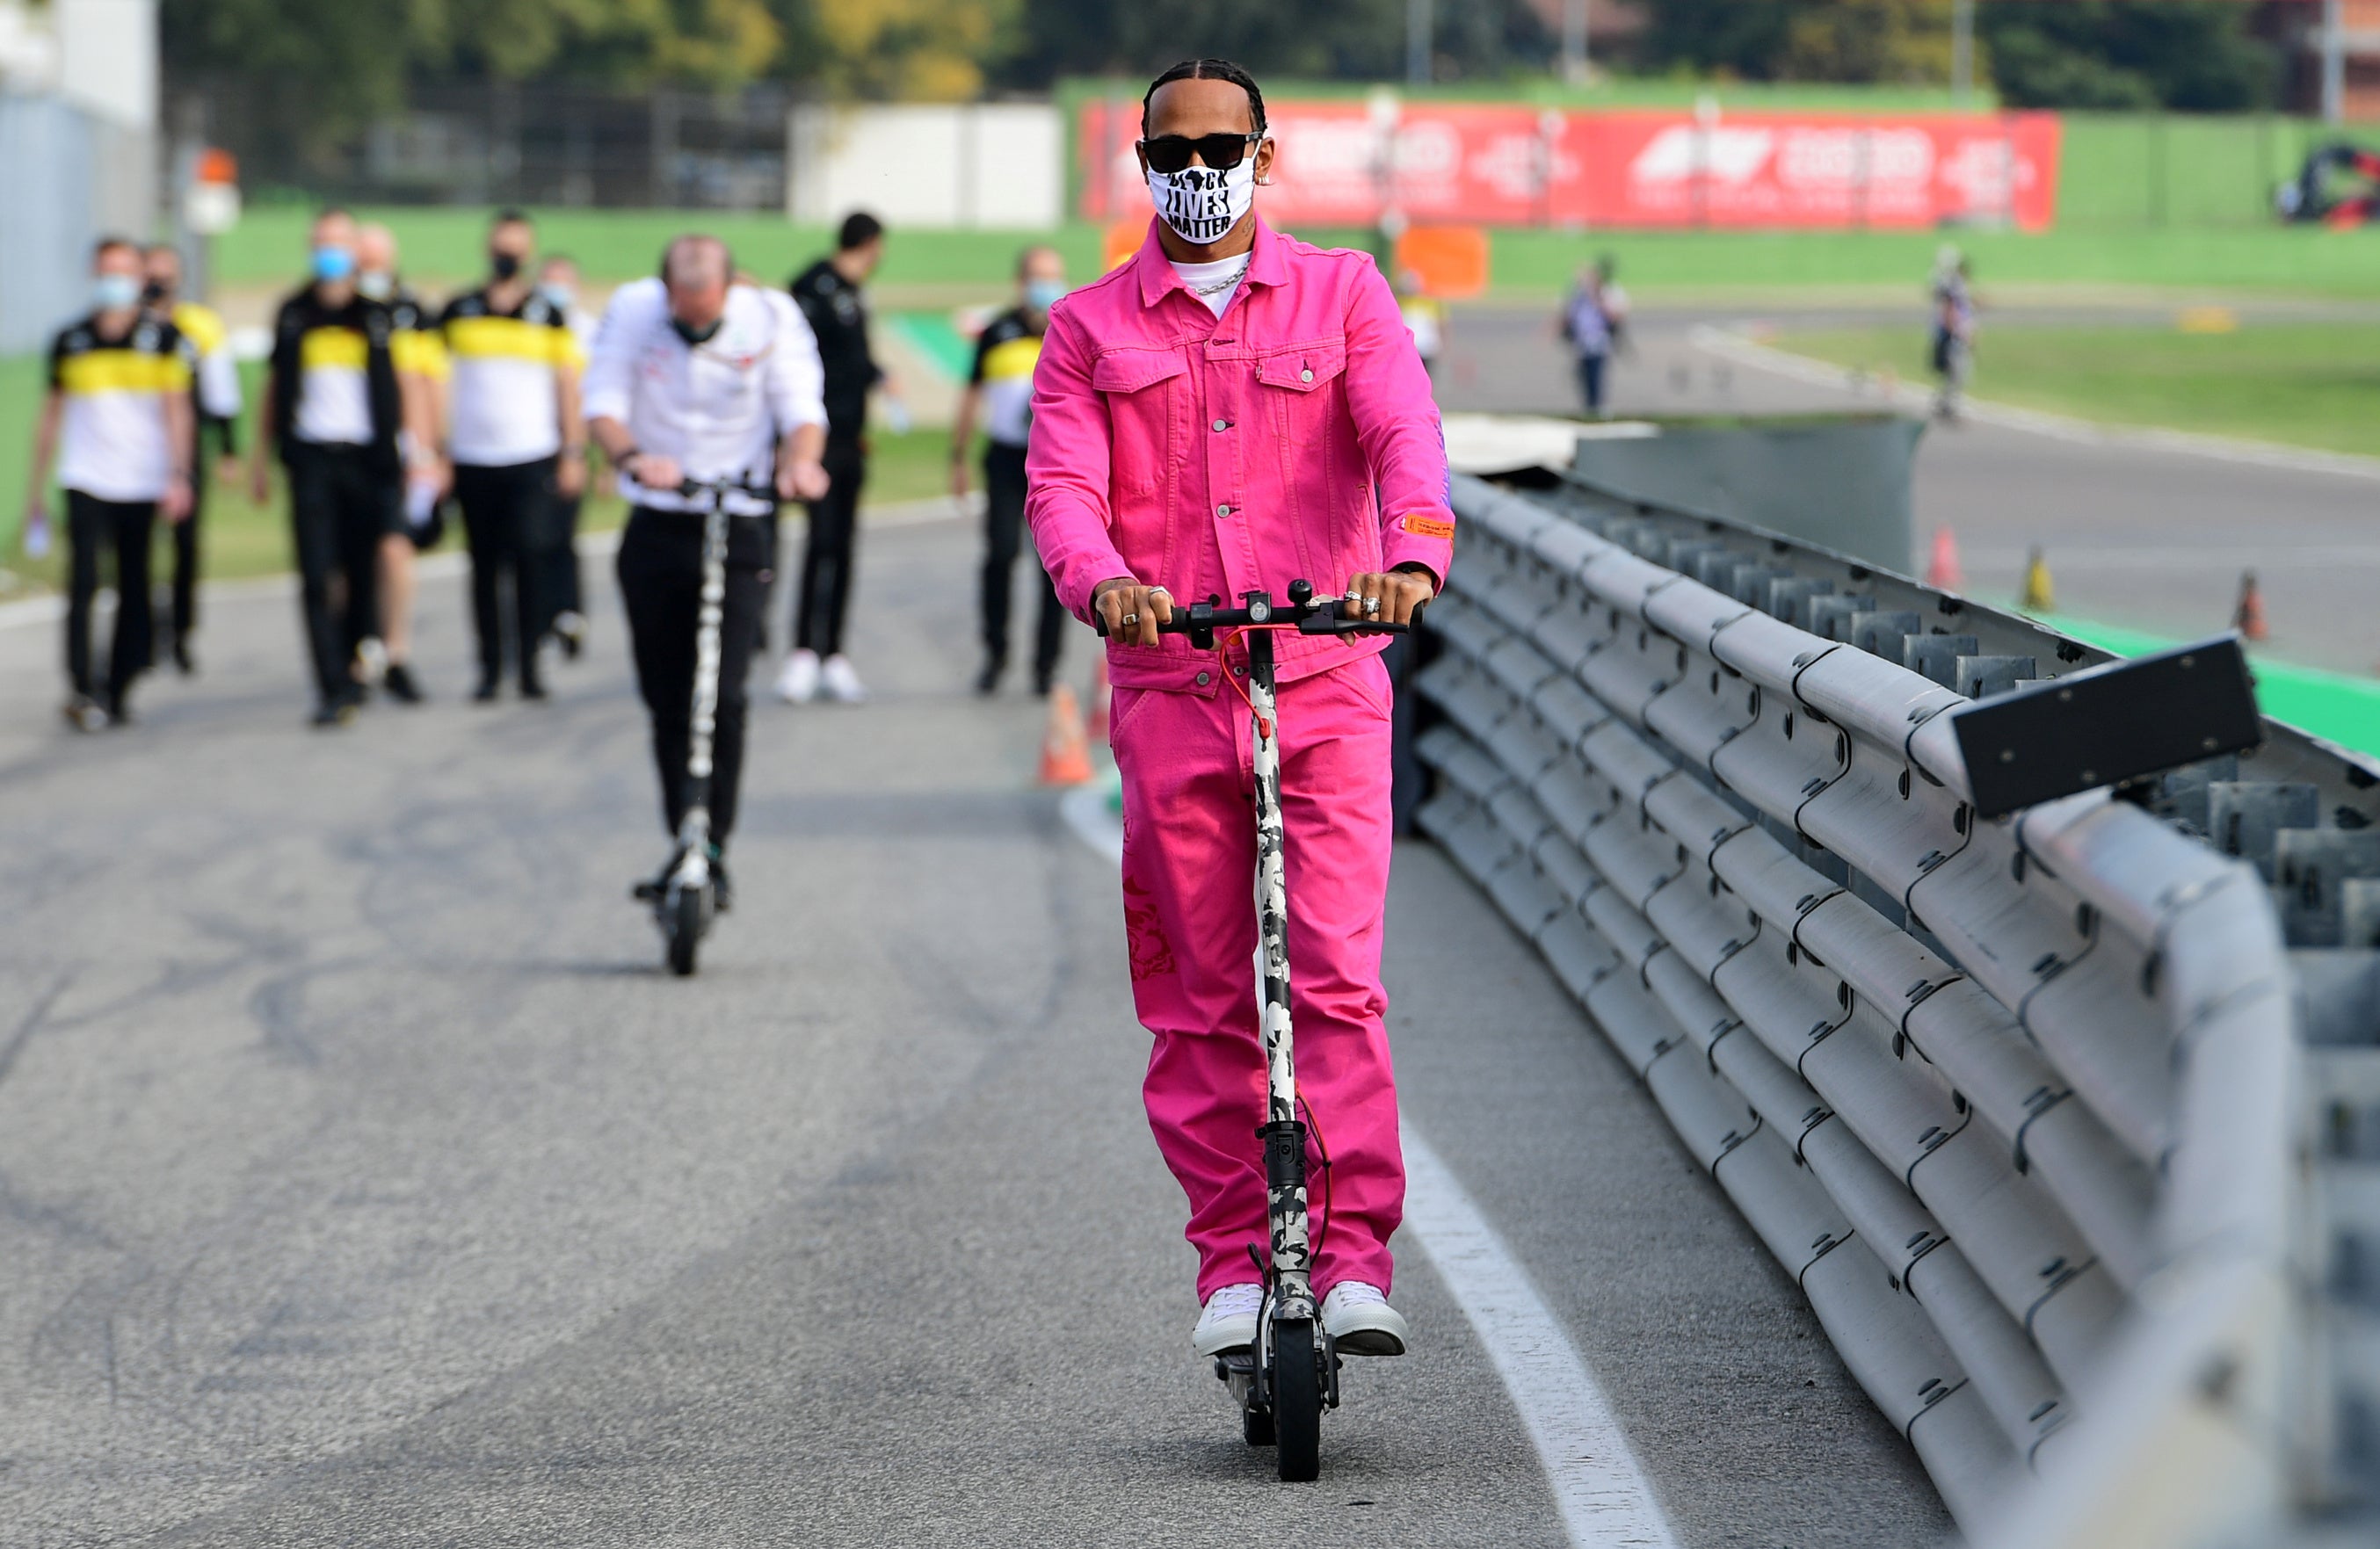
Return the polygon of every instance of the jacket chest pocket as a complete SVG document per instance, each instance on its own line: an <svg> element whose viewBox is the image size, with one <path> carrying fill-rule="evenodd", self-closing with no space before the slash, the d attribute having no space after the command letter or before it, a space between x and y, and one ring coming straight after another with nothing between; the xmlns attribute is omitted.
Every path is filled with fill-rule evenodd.
<svg viewBox="0 0 2380 1549"><path fill-rule="evenodd" d="M1182 428L1187 418L1187 362L1178 352L1127 349L1102 355L1093 363L1092 384L1106 403L1111 427L1111 486L1115 494L1149 495L1161 486L1183 442Z"/></svg>
<svg viewBox="0 0 2380 1549"><path fill-rule="evenodd" d="M1303 447L1328 434L1339 416L1343 398L1343 375L1347 360L1343 341L1332 341L1278 349L1258 357L1255 364L1260 401L1269 404L1275 427L1286 444Z"/></svg>

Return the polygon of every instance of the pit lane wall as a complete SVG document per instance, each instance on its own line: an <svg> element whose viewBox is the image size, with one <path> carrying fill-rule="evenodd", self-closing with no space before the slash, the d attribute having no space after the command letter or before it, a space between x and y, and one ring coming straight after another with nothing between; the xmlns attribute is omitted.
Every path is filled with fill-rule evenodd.
<svg viewBox="0 0 2380 1549"><path fill-rule="evenodd" d="M1975 697L2091 666L2106 657L2020 620L1772 535L1572 487L1525 495L1458 476L1459 551L1445 596L1431 606L1417 691L1438 718L1418 742L1434 783L1418 820L1537 948L1809 1301L1849 1369L1912 1445L1970 1540L2010 1546L2246 1545L2380 1524L2380 772L2278 725L2256 752L2173 771L2129 800L2093 791L1990 821L1975 817L1949 713Z"/></svg>

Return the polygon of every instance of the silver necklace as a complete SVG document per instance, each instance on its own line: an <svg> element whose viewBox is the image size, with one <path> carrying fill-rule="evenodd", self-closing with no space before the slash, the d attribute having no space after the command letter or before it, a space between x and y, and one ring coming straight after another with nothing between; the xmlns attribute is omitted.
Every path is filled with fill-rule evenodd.
<svg viewBox="0 0 2380 1549"><path fill-rule="evenodd" d="M1202 296L1213 296L1236 286L1246 272L1253 256L1252 251L1244 257L1238 266L1228 275L1211 284L1188 285L1194 294Z"/></svg>

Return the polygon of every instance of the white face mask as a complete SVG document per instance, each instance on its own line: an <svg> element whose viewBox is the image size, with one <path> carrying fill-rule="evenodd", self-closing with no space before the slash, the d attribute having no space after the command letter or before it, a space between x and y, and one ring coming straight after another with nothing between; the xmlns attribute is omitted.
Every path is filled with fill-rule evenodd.
<svg viewBox="0 0 2380 1549"><path fill-rule="evenodd" d="M1250 154L1223 173L1195 165L1172 174L1148 172L1148 181L1158 215L1185 241L1201 246L1212 244L1235 226L1252 209L1255 185L1255 156Z"/></svg>

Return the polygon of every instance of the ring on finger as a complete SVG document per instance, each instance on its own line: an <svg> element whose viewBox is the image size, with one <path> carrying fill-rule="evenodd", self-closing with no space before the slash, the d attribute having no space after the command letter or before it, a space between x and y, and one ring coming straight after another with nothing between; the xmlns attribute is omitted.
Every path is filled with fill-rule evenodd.
<svg viewBox="0 0 2380 1549"><path fill-rule="evenodd" d="M1126 627L1136 625L1138 622L1138 613L1128 613L1123 616L1122 623Z"/></svg>
<svg viewBox="0 0 2380 1549"><path fill-rule="evenodd" d="M1368 596L1364 600L1364 611L1368 615L1376 615L1380 611L1381 599L1377 596Z"/></svg>

